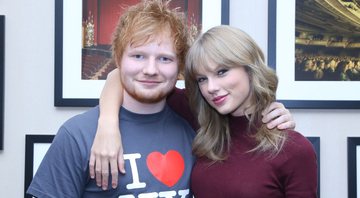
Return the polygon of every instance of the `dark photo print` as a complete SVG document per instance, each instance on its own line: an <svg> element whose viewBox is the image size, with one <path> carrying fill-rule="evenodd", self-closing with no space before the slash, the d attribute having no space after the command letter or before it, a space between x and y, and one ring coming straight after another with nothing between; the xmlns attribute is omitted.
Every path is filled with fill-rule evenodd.
<svg viewBox="0 0 360 198"><path fill-rule="evenodd" d="M116 67L111 58L111 48L110 50L111 37L119 17L127 7L140 2L140 0L83 0L82 38L82 67L81 78L84 80L102 80L106 79L108 73ZM174 9L179 9L186 14L187 19L191 33L196 35L201 29L201 6L202 0L173 0L170 2L170 6Z"/></svg>
<svg viewBox="0 0 360 198"><path fill-rule="evenodd" d="M296 12L295 67L295 81L360 81L360 0L354 0L322 1L308 0L296 0Z"/></svg>

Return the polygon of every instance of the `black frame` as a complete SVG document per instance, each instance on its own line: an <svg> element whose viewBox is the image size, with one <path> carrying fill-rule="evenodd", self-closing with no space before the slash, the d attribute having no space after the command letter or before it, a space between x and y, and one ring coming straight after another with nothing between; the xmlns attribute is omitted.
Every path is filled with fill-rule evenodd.
<svg viewBox="0 0 360 198"><path fill-rule="evenodd" d="M4 148L4 94L5 74L5 17L4 15L0 15L0 150L3 150Z"/></svg>
<svg viewBox="0 0 360 198"><path fill-rule="evenodd" d="M24 189L24 198L32 198L32 196L25 193L30 184L32 180L33 176L33 171L34 155L37 153L34 153L34 147L36 143L47 143L51 144L55 135L26 135L25 140L25 170Z"/></svg>
<svg viewBox="0 0 360 198"><path fill-rule="evenodd" d="M55 75L55 84L54 89L55 87L54 93L55 91L54 100L54 105L59 107L63 106L80 107L87 107L96 106L98 103L98 99L82 98L78 99L76 98L71 99L63 98L63 77L64 79L63 72L63 0L56 0L55 3ZM221 11L221 24L229 24L229 0L222 0Z"/></svg>
<svg viewBox="0 0 360 198"><path fill-rule="evenodd" d="M229 25L230 23L230 0L222 0L221 7L221 24L224 25Z"/></svg>
<svg viewBox="0 0 360 198"><path fill-rule="evenodd" d="M55 85L54 106L64 106L81 107L96 106L98 103L98 99L64 99L62 94L63 86L63 0L56 0L55 3L55 71L54 69L55 75Z"/></svg>
<svg viewBox="0 0 360 198"><path fill-rule="evenodd" d="M312 144L316 153L317 157L317 161L318 171L317 175L318 181L317 194L317 198L320 198L320 137L307 137L307 138Z"/></svg>
<svg viewBox="0 0 360 198"><path fill-rule="evenodd" d="M358 167L357 160L358 160L356 156L357 154L356 148L359 146L360 146L360 137L348 137L347 139L347 143L348 163L348 198L356 198L357 196L357 171L357 165Z"/></svg>
<svg viewBox="0 0 360 198"><path fill-rule="evenodd" d="M344 100L330 100L332 101L326 100L279 100L279 102L283 103L287 108L300 109L304 108L309 109L360 109L360 101ZM269 0L268 3L268 65L272 67L276 70L276 34L277 4L277 0Z"/></svg>

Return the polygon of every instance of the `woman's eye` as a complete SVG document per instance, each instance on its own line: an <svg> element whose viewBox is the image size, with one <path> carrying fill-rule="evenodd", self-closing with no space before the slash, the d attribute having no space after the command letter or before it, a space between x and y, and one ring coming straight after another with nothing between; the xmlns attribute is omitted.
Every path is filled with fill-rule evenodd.
<svg viewBox="0 0 360 198"><path fill-rule="evenodd" d="M221 69L219 70L218 70L217 74L219 75L223 75L229 70L227 69Z"/></svg>
<svg viewBox="0 0 360 198"><path fill-rule="evenodd" d="M205 77L198 77L197 80L198 83L204 82L206 79Z"/></svg>

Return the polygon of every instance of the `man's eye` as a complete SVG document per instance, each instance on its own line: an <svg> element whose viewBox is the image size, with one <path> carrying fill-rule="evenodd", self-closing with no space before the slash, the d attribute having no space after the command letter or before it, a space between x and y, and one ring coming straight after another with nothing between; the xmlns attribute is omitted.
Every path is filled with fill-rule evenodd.
<svg viewBox="0 0 360 198"><path fill-rule="evenodd" d="M167 57L160 57L160 61L163 62L168 63L172 62L172 59Z"/></svg>
<svg viewBox="0 0 360 198"><path fill-rule="evenodd" d="M145 56L138 54L133 55L131 56L134 57L136 59L143 59L144 57Z"/></svg>

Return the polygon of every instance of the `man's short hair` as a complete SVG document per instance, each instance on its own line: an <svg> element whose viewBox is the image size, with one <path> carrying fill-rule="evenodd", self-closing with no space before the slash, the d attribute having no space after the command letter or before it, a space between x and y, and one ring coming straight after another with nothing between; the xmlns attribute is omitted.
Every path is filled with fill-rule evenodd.
<svg viewBox="0 0 360 198"><path fill-rule="evenodd" d="M179 11L178 8L170 9L168 0L145 0L133 6L130 6L120 18L113 35L112 48L113 57L117 63L121 62L122 55L129 44L132 46L140 46L152 41L155 36L160 34L165 30L170 30L171 36L173 37L174 45L179 65L180 72L184 67L186 54L189 48L190 41L185 18L184 13Z"/></svg>

